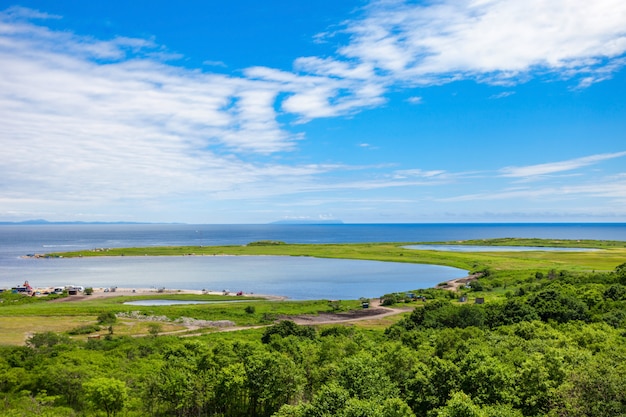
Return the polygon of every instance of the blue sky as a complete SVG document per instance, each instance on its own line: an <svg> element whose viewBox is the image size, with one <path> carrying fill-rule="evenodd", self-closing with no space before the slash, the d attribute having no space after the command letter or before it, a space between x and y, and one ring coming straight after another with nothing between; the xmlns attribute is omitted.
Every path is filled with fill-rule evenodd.
<svg viewBox="0 0 626 417"><path fill-rule="evenodd" d="M55 221L132 221L206 223L263 223L281 220L341 220L348 223L495 222L626 222L626 3L614 0L502 0L256 1L230 0L170 2L109 0L105 2L20 0L0 3L0 221L16 221L39 218Z"/></svg>

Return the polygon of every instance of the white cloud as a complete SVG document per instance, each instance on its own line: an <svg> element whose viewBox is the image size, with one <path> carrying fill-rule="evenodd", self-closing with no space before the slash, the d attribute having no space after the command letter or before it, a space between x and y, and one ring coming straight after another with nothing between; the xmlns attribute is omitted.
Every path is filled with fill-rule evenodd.
<svg viewBox="0 0 626 417"><path fill-rule="evenodd" d="M519 167L509 167L503 168L500 172L502 176L507 177L525 177L523 178L545 175L574 170L583 167L595 164L602 161L626 156L626 152L616 152L618 153L601 154L595 155L563 161Z"/></svg>
<svg viewBox="0 0 626 417"><path fill-rule="evenodd" d="M394 173L394 177L399 179L415 177L422 178L433 178L440 179L446 177L446 171L440 170L434 170L426 171L419 169L411 169L409 170L399 170Z"/></svg>
<svg viewBox="0 0 626 417"><path fill-rule="evenodd" d="M52 15L41 11L23 7L19 6L12 6L5 10L5 14L9 16L13 19L59 19L62 17L57 15Z"/></svg>
<svg viewBox="0 0 626 417"><path fill-rule="evenodd" d="M515 92L511 91L506 91L490 96L491 99L499 99L508 97L515 94Z"/></svg>
<svg viewBox="0 0 626 417"><path fill-rule="evenodd" d="M609 77L611 73L625 64L621 58L626 50L626 3L619 0L527 0L479 0L441 1L423 4L401 1L372 1L366 9L366 17L349 22L346 30L351 36L350 42L338 52L354 62L353 66L372 66L381 75L418 84L435 84L461 78L469 78L492 83L514 83L533 73L552 73L559 77L570 77L583 73L585 85Z"/></svg>
<svg viewBox="0 0 626 417"><path fill-rule="evenodd" d="M226 68L227 66L224 62L220 61L205 60L204 62L203 60L203 64L209 66L213 66Z"/></svg>

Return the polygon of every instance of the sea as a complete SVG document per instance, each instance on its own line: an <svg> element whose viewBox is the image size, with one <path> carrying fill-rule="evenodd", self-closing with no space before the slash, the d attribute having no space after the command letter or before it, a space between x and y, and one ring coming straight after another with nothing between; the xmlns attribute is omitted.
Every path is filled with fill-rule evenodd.
<svg viewBox="0 0 626 417"><path fill-rule="evenodd" d="M618 240L626 242L626 223L482 224L315 224L293 225L281 224L245 225L133 224L19 224L0 225L0 288L10 288L28 281L34 287L73 285L103 287L189 289L277 295L296 300L319 299L352 299L377 297L392 292L412 291L432 287L441 282L465 276L467 271L443 266L299 257L259 256L137 257L118 257L58 259L37 259L24 257L31 254L101 248L191 245L201 246L240 245L262 240L276 240L288 243L337 243L402 242L407 243L440 242L511 237L522 238Z"/></svg>

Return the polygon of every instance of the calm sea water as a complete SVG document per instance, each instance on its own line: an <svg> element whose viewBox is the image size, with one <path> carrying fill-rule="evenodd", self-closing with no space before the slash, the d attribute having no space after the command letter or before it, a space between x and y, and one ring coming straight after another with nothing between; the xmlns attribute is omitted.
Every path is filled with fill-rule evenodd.
<svg viewBox="0 0 626 417"><path fill-rule="evenodd" d="M279 240L291 243L421 242L430 242L507 237L616 240L626 241L626 224L389 224L343 225L0 225L0 288L13 286L28 280L35 286L76 284L85 286L156 287L239 291L283 295L296 299L375 297L390 292L430 287L444 280L465 276L465 271L445 267L361 261L281 257L197 257L62 259L39 260L20 258L26 254L79 249L175 245L214 245L243 244L260 240Z"/></svg>

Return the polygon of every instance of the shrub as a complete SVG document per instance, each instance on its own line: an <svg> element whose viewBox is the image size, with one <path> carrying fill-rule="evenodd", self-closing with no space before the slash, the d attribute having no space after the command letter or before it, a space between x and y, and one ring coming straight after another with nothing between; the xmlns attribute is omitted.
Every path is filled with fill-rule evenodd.
<svg viewBox="0 0 626 417"><path fill-rule="evenodd" d="M247 246L270 246L285 245L285 242L281 241L269 240L261 240L263 241L258 241L249 243Z"/></svg>
<svg viewBox="0 0 626 417"><path fill-rule="evenodd" d="M284 320L277 324L270 327L266 329L263 335L261 341L265 344L269 343L272 335L276 334L282 337L286 337L291 335L310 339L314 339L316 336L316 330L312 327L306 326L302 326L297 324L292 321Z"/></svg>
<svg viewBox="0 0 626 417"><path fill-rule="evenodd" d="M89 325L85 325L74 328L69 331L68 330L68 334L73 335L79 335L90 334L98 331L102 328L99 325L95 324L91 324Z"/></svg>
<svg viewBox="0 0 626 417"><path fill-rule="evenodd" d="M111 312L103 312L98 316L97 320L99 324L112 324L116 322L117 320L115 313Z"/></svg>

